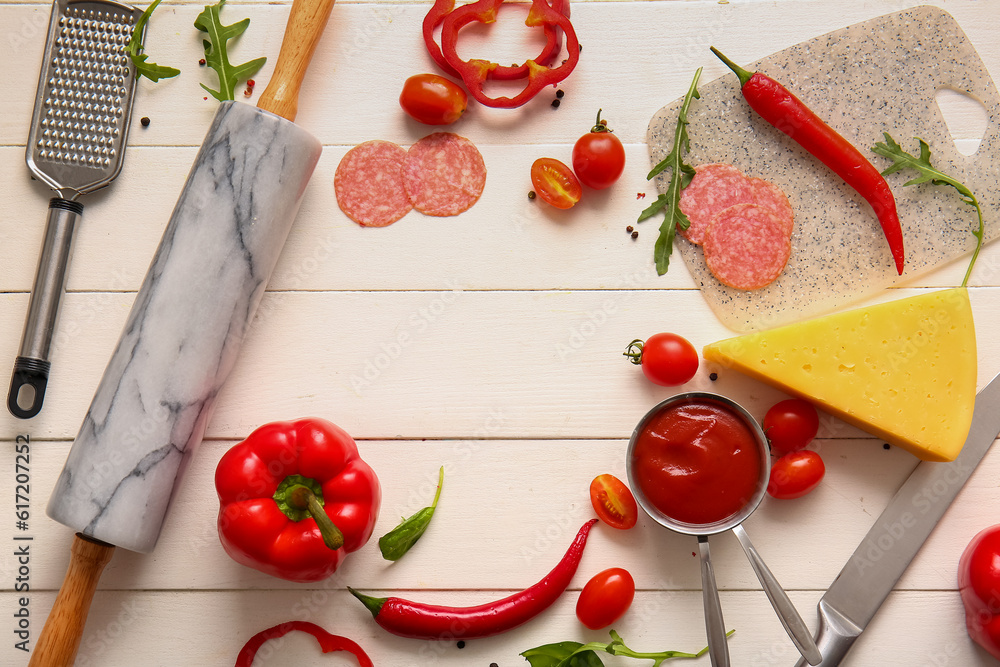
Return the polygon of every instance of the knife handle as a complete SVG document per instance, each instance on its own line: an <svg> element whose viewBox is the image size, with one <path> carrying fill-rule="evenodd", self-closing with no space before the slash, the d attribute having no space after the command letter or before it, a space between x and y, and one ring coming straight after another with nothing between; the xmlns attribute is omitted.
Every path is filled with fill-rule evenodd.
<svg viewBox="0 0 1000 667"><path fill-rule="evenodd" d="M822 656L822 661L815 667L835 667L839 665L860 635L863 629L859 627L827 604L824 599L818 605L820 626L816 639L816 644ZM801 659L796 663L796 667L806 667L806 659Z"/></svg>
<svg viewBox="0 0 1000 667"><path fill-rule="evenodd" d="M334 0L293 0L277 62L272 76L257 105L261 109L271 112L293 122L297 114L298 96L307 69L334 5Z"/></svg>
<svg viewBox="0 0 1000 667"><path fill-rule="evenodd" d="M70 561L63 583L29 660L28 667L68 667L73 664L79 647L90 606L100 577L106 564L111 560L115 547L95 540L78 533L72 544Z"/></svg>

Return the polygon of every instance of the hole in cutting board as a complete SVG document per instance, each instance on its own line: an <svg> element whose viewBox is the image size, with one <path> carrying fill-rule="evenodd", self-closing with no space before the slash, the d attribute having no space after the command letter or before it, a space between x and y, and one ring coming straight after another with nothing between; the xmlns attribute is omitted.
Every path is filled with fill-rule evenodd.
<svg viewBox="0 0 1000 667"><path fill-rule="evenodd" d="M978 100L964 92L948 88L942 88L935 95L935 100L942 114L947 127L958 152L967 156L975 154L979 147L988 127L988 114L983 104Z"/></svg>

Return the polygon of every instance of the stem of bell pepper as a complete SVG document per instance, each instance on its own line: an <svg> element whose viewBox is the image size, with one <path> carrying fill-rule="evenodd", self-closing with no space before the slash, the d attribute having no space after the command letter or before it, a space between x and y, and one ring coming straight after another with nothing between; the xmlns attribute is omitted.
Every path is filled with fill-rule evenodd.
<svg viewBox="0 0 1000 667"><path fill-rule="evenodd" d="M342 533L327 515L315 494L305 485L296 485L291 488L289 496L290 504L300 509L306 510L311 517L315 520L325 543L331 550L336 550L342 547L344 543L344 538Z"/></svg>

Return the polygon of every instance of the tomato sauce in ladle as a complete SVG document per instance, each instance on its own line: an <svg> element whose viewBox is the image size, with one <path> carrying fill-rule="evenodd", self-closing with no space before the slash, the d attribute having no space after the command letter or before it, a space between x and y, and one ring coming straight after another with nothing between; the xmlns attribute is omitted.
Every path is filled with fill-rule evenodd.
<svg viewBox="0 0 1000 667"><path fill-rule="evenodd" d="M765 493L770 470L770 456L767 440L760 426L741 405L721 395L702 392L688 392L666 399L649 411L637 425L629 442L626 461L629 484L639 505L656 522L678 533L698 536L707 630L712 667L726 667L730 664L722 613L708 546L708 536L730 530L735 533L767 595L794 644L810 664L820 664L822 657L809 631L787 596L756 551L741 524L757 508Z"/></svg>

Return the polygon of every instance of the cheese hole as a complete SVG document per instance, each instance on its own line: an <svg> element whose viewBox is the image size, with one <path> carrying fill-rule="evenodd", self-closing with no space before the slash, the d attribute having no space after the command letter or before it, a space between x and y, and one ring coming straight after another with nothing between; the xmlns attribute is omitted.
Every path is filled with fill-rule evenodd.
<svg viewBox="0 0 1000 667"><path fill-rule="evenodd" d="M949 88L941 88L935 95L935 100L957 150L963 155L970 156L977 152L986 132L988 125L988 115L985 107L979 100L965 92Z"/></svg>

